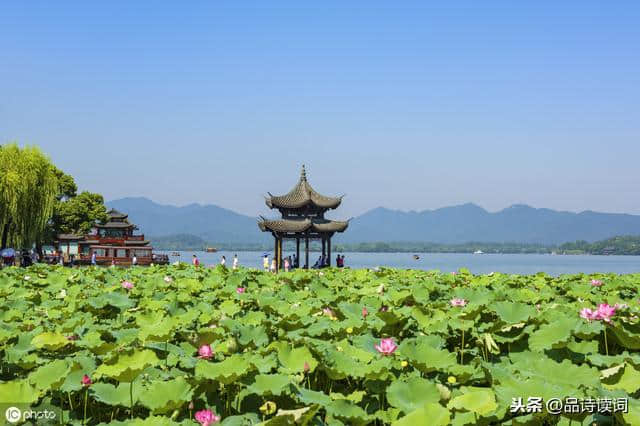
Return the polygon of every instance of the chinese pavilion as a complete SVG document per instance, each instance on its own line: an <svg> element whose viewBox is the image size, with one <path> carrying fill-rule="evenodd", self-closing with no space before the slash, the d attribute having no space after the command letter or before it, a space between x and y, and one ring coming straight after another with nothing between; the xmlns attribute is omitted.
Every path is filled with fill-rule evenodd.
<svg viewBox="0 0 640 426"><path fill-rule="evenodd" d="M300 241L305 240L305 268L309 269L309 240L320 240L322 245L322 256L330 267L331 263L331 237L337 232L344 232L348 226L348 221L336 221L325 219L324 215L326 211L337 208L341 203L343 197L329 197L320 194L313 189L307 180L305 168L303 164L299 182L287 195L275 196L269 193L269 197L265 197L266 205L272 209L279 209L282 219L271 220L263 218L258 224L260 229L264 232L271 232L275 241L275 254L277 270L282 263L282 245L284 239L296 240L296 257L300 263Z"/></svg>

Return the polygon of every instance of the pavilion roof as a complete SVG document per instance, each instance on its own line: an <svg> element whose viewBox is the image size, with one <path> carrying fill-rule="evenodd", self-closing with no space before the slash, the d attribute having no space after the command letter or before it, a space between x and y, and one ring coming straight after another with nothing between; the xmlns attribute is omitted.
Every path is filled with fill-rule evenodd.
<svg viewBox="0 0 640 426"><path fill-rule="evenodd" d="M343 196L339 197L331 197L320 194L312 188L307 179L304 165L303 164L299 181L293 189L286 194L281 196L275 196L271 194L266 199L266 205L270 208L280 208L295 209L304 207L308 205L314 205L321 208L328 209L336 209L341 203Z"/></svg>
<svg viewBox="0 0 640 426"><path fill-rule="evenodd" d="M344 232L348 226L348 221L336 221L314 218L309 220L308 218L299 220L293 219L277 219L271 220L262 218L258 225L263 232L268 231L277 232L300 233L308 231L321 232L319 233L340 232Z"/></svg>
<svg viewBox="0 0 640 426"><path fill-rule="evenodd" d="M113 208L107 212L109 219L124 219L128 218L128 215L121 212Z"/></svg>

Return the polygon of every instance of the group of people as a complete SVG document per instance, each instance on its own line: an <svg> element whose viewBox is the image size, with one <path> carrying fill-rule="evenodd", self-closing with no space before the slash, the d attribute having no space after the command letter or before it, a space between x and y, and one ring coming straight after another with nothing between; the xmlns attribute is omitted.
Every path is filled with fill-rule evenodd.
<svg viewBox="0 0 640 426"><path fill-rule="evenodd" d="M232 267L234 270L239 268L239 260L237 254L234 254L233 260L232 263ZM200 261L196 254L193 254L192 260L192 264L197 267L200 266ZM221 265L226 267L226 256L222 255L220 262L220 266Z"/></svg>
<svg viewBox="0 0 640 426"><path fill-rule="evenodd" d="M31 250L23 250L19 253L12 249L5 249L1 251L0 268L5 267L12 266L16 265L16 259L20 267L27 267L31 265L40 261L40 257L38 253L35 249Z"/></svg>

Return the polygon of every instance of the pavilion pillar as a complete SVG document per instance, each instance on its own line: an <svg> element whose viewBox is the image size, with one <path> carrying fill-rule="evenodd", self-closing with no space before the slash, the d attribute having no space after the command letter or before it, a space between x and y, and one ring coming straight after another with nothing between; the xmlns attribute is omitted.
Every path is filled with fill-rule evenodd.
<svg viewBox="0 0 640 426"><path fill-rule="evenodd" d="M322 248L321 259L323 259L323 263L325 258L326 260L326 241L323 235L322 240ZM324 265L320 265L321 268Z"/></svg>
<svg viewBox="0 0 640 426"><path fill-rule="evenodd" d="M279 272L282 266L282 259L283 255L282 253L283 239L282 236L279 240L278 261L277 259L278 267L277 269Z"/></svg>
<svg viewBox="0 0 640 426"><path fill-rule="evenodd" d="M274 234L275 245L274 250L273 260L277 261L276 262L276 272L278 271L279 267L277 262L278 254L278 240L279 240L278 236Z"/></svg>
<svg viewBox="0 0 640 426"><path fill-rule="evenodd" d="M327 247L328 265L330 268L331 264L331 237L328 237L327 240Z"/></svg>
<svg viewBox="0 0 640 426"><path fill-rule="evenodd" d="M296 261L299 268L300 262L300 238L298 237L296 237Z"/></svg>
<svg viewBox="0 0 640 426"><path fill-rule="evenodd" d="M305 269L309 269L309 240L308 235L305 239Z"/></svg>

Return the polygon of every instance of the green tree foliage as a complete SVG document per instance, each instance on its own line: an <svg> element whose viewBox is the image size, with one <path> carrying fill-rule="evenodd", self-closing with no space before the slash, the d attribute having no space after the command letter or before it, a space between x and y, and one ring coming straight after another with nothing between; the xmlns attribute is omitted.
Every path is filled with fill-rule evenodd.
<svg viewBox="0 0 640 426"><path fill-rule="evenodd" d="M0 230L2 239L0 243L3 247L10 245L17 247L24 247L29 246L40 239L52 215L57 195L59 190L54 168L48 157L43 154L37 147L30 147L20 148L17 144L13 143L0 147Z"/></svg>
<svg viewBox="0 0 640 426"><path fill-rule="evenodd" d="M96 222L105 222L107 219L106 209L102 195L85 191L77 195L57 202L51 224L52 233L55 235L62 233L71 233L84 234L88 232Z"/></svg>

